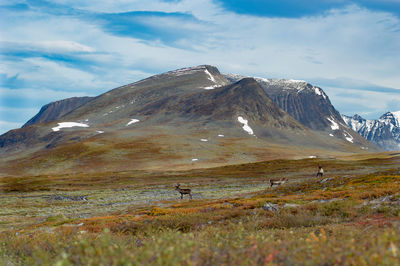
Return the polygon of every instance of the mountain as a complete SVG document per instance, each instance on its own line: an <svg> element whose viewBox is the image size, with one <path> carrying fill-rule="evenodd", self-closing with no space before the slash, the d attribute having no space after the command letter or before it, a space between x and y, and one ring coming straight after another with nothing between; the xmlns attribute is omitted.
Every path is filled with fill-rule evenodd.
<svg viewBox="0 0 400 266"><path fill-rule="evenodd" d="M367 120L356 114L351 117L344 115L342 116L347 125L357 132L366 139L374 143L380 147L385 150L400 150L400 111L395 112L388 112L384 114L377 120Z"/></svg>
<svg viewBox="0 0 400 266"><path fill-rule="evenodd" d="M26 173L30 174L59 173L83 171L117 171L138 169L157 170L174 170L251 162L280 158L296 158L343 155L356 152L375 151L376 147L354 133L354 138L345 139L332 128L320 130L316 130L301 123L277 104L258 80L251 78L243 78L233 82L221 74L217 68L207 65L202 65L168 72L111 90L88 101L54 120L31 124L19 129L12 130L0 136L0 167L3 173L14 174Z"/></svg>
<svg viewBox="0 0 400 266"><path fill-rule="evenodd" d="M254 77L267 94L276 104L304 126L315 131L324 132L330 136L342 139L351 142L355 141L359 143L363 142L359 135L347 126L343 120L339 112L334 108L325 92L320 88L312 85L302 80L269 79ZM226 74L225 77L232 82L244 78L244 76L238 75Z"/></svg>
<svg viewBox="0 0 400 266"><path fill-rule="evenodd" d="M23 127L30 125L44 122L48 122L56 120L71 111L90 101L94 97L74 97L66 99L50 103L46 105L41 108L38 114L37 114L22 126Z"/></svg>

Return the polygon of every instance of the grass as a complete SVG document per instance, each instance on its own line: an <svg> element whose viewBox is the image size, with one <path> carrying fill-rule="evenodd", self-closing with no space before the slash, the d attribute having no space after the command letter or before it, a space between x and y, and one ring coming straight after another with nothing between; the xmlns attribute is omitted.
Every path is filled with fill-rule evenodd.
<svg viewBox="0 0 400 266"><path fill-rule="evenodd" d="M137 234L118 234L112 233L106 229L96 235L80 232L39 233L23 236L3 236L7 240L3 244L0 253L4 262L29 265L186 265L219 265L223 264L236 265L263 265L267 264L298 265L314 264L319 265L397 265L399 261L400 231L398 227L365 229L361 227L352 227L344 225L331 225L307 227L298 227L287 229L277 229L261 228L255 223L252 217L236 223L229 222L224 225L209 226L197 231L185 232L170 229L158 230L146 229Z"/></svg>
<svg viewBox="0 0 400 266"><path fill-rule="evenodd" d="M2 180L0 199L0 265L223 265L400 265L400 172L397 158L384 159L350 160L281 160L259 163L180 172L159 172L141 171L107 172L94 174L52 175L9 177ZM181 200L173 185L178 182L193 189L194 200ZM268 177L280 177L283 173L290 178L288 184L270 189L266 181ZM317 164L323 164L330 179L323 181L312 176ZM275 204L277 211L266 211L261 207L266 203ZM79 200L84 195L87 201Z"/></svg>

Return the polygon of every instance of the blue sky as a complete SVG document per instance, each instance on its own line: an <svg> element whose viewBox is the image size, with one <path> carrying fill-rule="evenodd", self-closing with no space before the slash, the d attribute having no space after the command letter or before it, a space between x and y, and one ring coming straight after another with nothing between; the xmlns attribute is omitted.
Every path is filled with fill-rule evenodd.
<svg viewBox="0 0 400 266"><path fill-rule="evenodd" d="M386 111L400 111L400 0L361 0L355 1L333 0L273 0L269 1L247 0L132 0L73 1L69 0L0 0L0 134L20 126L39 111L40 107L52 101L75 96L94 96L116 87L162 72L188 66L207 64L215 65L224 73L233 73L270 78L289 78L306 80L324 89L337 109L344 114L358 113L367 118L377 118Z"/></svg>

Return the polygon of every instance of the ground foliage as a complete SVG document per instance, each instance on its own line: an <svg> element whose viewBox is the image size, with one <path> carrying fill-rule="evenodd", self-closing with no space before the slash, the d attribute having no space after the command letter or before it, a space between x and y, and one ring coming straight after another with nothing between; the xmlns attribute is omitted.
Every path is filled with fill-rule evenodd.
<svg viewBox="0 0 400 266"><path fill-rule="evenodd" d="M114 172L110 173L25 177L7 177L3 179L1 186L0 265L249 265L400 265L400 170L398 157L387 158L369 158L361 160L281 160L182 172ZM193 189L194 199L180 200L173 186L177 181ZM289 183L270 189L267 183L268 177L281 177L283 174L289 178ZM319 164L323 164L327 174L322 178L315 178L314 173ZM262 207L267 204L275 207L277 211L269 211Z"/></svg>

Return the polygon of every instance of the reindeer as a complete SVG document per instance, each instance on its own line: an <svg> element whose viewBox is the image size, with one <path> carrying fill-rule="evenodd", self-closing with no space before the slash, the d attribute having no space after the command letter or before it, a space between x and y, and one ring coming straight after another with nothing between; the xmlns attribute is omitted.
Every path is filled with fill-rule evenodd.
<svg viewBox="0 0 400 266"><path fill-rule="evenodd" d="M181 195L181 199L183 199L183 195L186 194L187 194L191 197L189 198L192 199L191 190L192 189L184 189L180 188L180 184L179 183L175 186L175 190L177 190Z"/></svg>
<svg viewBox="0 0 400 266"><path fill-rule="evenodd" d="M287 178L282 178L280 179L269 179L269 182L272 189L273 185L281 185L287 182Z"/></svg>
<svg viewBox="0 0 400 266"><path fill-rule="evenodd" d="M322 167L323 166L318 166L318 171L316 177L321 177L321 179L324 173L324 171Z"/></svg>

